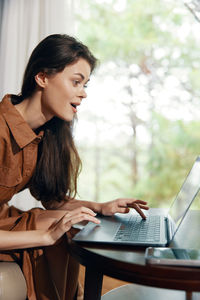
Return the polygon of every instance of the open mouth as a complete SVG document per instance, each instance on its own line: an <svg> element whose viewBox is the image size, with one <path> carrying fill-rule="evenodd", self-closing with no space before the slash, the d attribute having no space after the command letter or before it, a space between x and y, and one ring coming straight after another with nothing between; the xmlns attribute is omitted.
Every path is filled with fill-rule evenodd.
<svg viewBox="0 0 200 300"><path fill-rule="evenodd" d="M72 105L75 109L76 107L76 105L75 104L71 104L71 107Z"/></svg>

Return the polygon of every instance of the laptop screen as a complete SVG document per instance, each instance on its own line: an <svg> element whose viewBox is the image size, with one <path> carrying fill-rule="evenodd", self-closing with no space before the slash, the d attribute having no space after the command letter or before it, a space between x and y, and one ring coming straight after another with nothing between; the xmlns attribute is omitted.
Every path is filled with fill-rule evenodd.
<svg viewBox="0 0 200 300"><path fill-rule="evenodd" d="M197 194L200 188L200 157L197 157L197 158L191 170L185 180L179 192L171 206L168 214L175 224L174 232L173 237L176 232L182 221L189 208Z"/></svg>

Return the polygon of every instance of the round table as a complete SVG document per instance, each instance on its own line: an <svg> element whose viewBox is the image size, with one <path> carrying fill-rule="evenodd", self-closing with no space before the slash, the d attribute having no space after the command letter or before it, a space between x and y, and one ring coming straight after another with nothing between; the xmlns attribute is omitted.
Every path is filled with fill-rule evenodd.
<svg viewBox="0 0 200 300"><path fill-rule="evenodd" d="M158 287L171 289L182 290L186 291L186 299L192 299L192 292L200 291L200 268L178 267L146 265L144 255L145 248L118 246L93 246L86 244L79 244L69 240L69 250L71 255L86 267L85 286L84 300L101 300L101 292L103 275L105 275L121 280L148 286Z"/></svg>

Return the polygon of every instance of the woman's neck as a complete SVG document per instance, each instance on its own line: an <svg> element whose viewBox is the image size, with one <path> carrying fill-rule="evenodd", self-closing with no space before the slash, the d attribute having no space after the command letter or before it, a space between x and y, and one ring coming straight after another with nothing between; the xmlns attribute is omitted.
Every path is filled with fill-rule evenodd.
<svg viewBox="0 0 200 300"><path fill-rule="evenodd" d="M15 106L18 111L33 130L37 129L38 128L48 121L48 120L52 118L52 115L51 117L45 116L45 115L42 110L41 100L42 96L42 95L38 90L32 97L24 99L22 102L16 105Z"/></svg>

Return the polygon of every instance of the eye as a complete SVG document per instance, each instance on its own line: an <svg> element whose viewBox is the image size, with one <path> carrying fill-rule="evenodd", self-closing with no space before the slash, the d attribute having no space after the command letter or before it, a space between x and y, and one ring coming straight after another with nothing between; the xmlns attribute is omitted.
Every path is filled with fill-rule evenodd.
<svg viewBox="0 0 200 300"><path fill-rule="evenodd" d="M74 86L78 86L80 83L80 81L78 80L73 80L73 84Z"/></svg>
<svg viewBox="0 0 200 300"><path fill-rule="evenodd" d="M88 87L89 79L86 83L85 81L84 88L87 88Z"/></svg>

